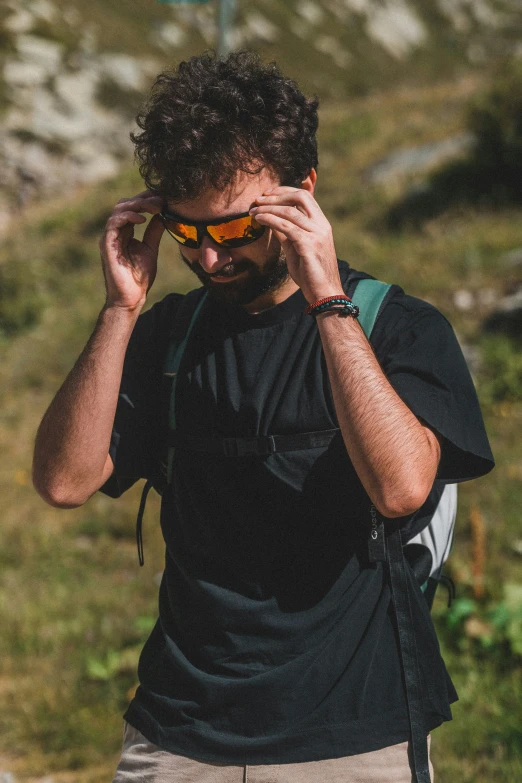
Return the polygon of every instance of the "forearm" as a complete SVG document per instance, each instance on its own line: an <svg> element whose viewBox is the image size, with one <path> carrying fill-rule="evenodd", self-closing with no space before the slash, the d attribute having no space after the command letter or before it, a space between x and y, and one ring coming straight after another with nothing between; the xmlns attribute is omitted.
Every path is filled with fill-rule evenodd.
<svg viewBox="0 0 522 783"><path fill-rule="evenodd" d="M130 311L120 307L109 308L104 307L99 316L92 336L43 417L36 436L33 461L33 482L36 489L45 500L53 505L72 506L85 502L100 486L108 453L127 346L140 310Z"/></svg>
<svg viewBox="0 0 522 783"><path fill-rule="evenodd" d="M384 516L397 517L411 513L422 505L435 479L440 451L436 438L417 418L400 398L385 376L359 323L351 317L342 318L333 312L316 316L327 365L337 417L347 450L357 473L371 500Z"/></svg>

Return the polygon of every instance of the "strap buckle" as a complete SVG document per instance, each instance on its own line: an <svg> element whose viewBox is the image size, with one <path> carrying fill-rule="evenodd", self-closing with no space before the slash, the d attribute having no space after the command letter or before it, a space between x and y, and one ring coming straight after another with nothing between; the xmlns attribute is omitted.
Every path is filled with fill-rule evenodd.
<svg viewBox="0 0 522 783"><path fill-rule="evenodd" d="M238 438L228 437L222 439L224 454L229 457L237 457L263 455L269 455L276 451L275 441L272 435L262 436L242 437Z"/></svg>

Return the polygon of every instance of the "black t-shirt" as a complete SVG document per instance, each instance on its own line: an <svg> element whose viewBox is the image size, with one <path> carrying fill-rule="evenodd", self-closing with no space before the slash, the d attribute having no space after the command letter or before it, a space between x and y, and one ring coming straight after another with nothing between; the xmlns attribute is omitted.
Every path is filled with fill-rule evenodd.
<svg viewBox="0 0 522 783"><path fill-rule="evenodd" d="M394 613L384 564L369 562L370 502L338 433L328 447L240 458L175 448L173 491L162 494L161 525L166 545L165 567L159 593L159 618L141 654L138 672L140 685L124 717L152 742L169 751L206 761L249 764L304 762L364 753L409 739L409 726ZM178 374L176 397L178 431L203 437L290 434L338 427L320 336L314 319L303 312L307 303L300 289L282 303L254 316L235 306L219 304L209 296L192 331ZM440 495L440 482L459 482L485 474L494 466L473 383L451 325L435 307L396 288L377 321L371 342L387 378L410 409L443 437L442 456L433 492ZM101 490L116 498L139 478L147 478L165 451L160 385L169 329L181 296L173 293L139 317L128 348L110 451L116 471ZM451 717L450 703L458 698L442 660L427 604L412 572L408 574L424 692L423 705L427 732ZM430 509L429 498L422 510L401 522L407 538L425 524ZM338 262L345 291L358 273L342 261Z"/></svg>

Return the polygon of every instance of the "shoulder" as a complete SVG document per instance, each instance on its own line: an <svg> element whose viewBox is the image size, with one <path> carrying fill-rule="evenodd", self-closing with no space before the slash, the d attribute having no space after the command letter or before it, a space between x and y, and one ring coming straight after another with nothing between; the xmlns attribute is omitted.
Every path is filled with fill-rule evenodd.
<svg viewBox="0 0 522 783"><path fill-rule="evenodd" d="M427 332L441 335L445 333L453 333L452 326L444 314L430 302L406 293L402 287L388 280L382 280L391 286L381 306L372 334L371 341L374 348L377 352L385 347L389 348L398 338L402 342L412 338L417 331ZM350 267L346 262L340 261L339 265L344 291L351 296L357 284L362 279L375 279L372 275Z"/></svg>
<svg viewBox="0 0 522 783"><path fill-rule="evenodd" d="M140 325L141 329L152 329L160 327L167 321L174 316L181 302L184 298L184 294L174 293L169 293L162 299L154 304L148 309L140 315L137 321L136 326Z"/></svg>
<svg viewBox="0 0 522 783"><path fill-rule="evenodd" d="M129 342L126 359L131 362L138 361L149 365L154 364L156 358L162 356L166 349L173 321L180 304L184 298L184 294L169 293L161 300L155 303L138 317Z"/></svg>
<svg viewBox="0 0 522 783"><path fill-rule="evenodd" d="M147 336L151 336L158 332L162 332L175 316L178 309L184 298L184 294L174 293L169 293L161 300L153 304L151 307L141 314L137 320L134 331L141 337Z"/></svg>

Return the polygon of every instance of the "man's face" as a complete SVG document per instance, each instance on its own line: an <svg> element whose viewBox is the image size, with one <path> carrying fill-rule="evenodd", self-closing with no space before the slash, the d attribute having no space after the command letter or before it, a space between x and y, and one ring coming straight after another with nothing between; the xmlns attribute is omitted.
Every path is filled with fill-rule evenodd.
<svg viewBox="0 0 522 783"><path fill-rule="evenodd" d="M276 291L289 280L289 276L284 251L272 231L268 227L259 239L243 247L231 248L221 247L208 236L204 237L200 248L186 248L178 245L181 258L216 299L232 304L249 305L267 293ZM174 212L190 221L210 221L248 211L253 205L254 199L268 188L276 186L280 183L264 169L258 175L250 176L240 172L235 183L222 192L209 190L197 199L168 206Z"/></svg>

